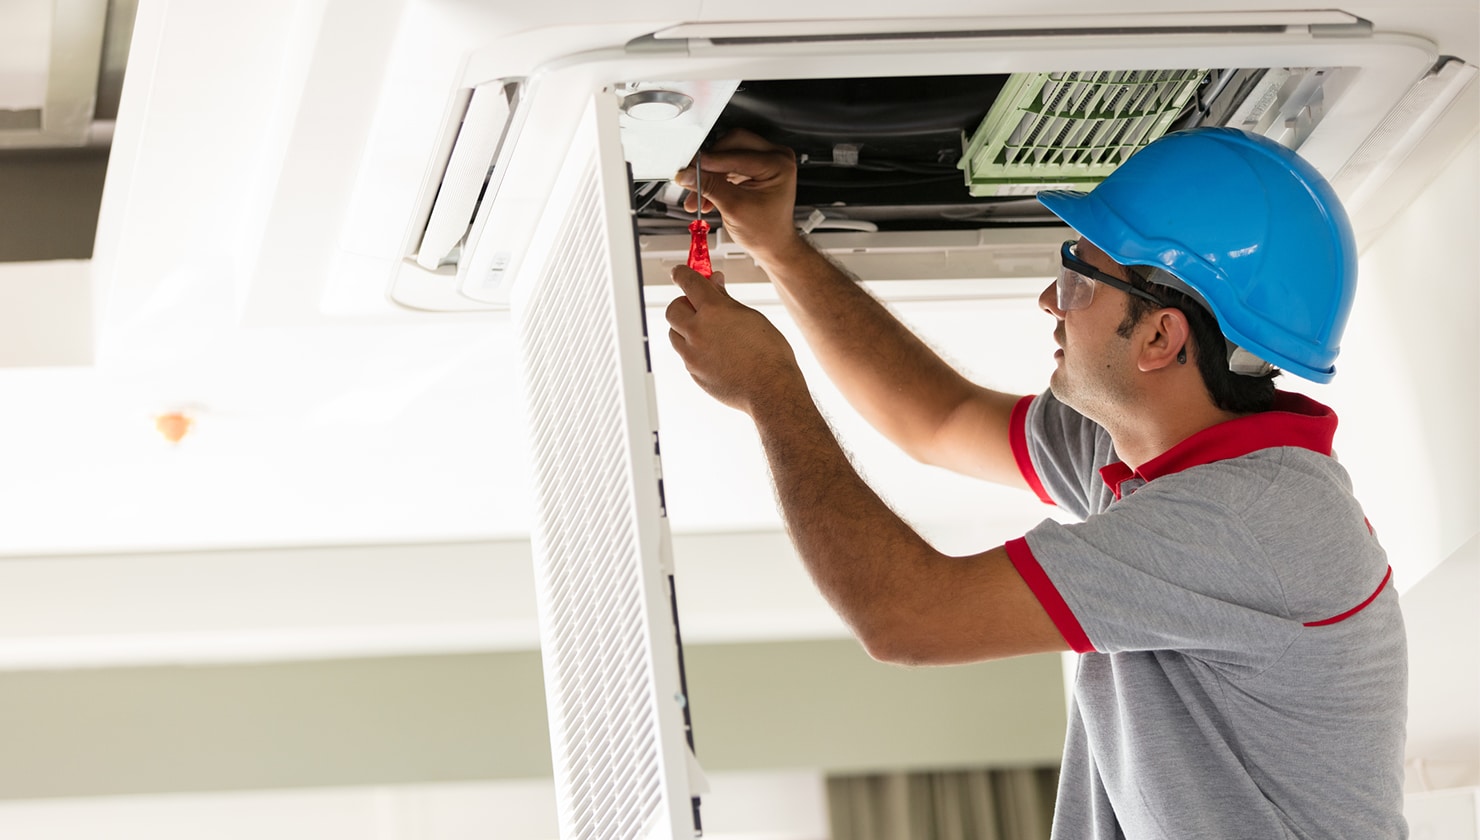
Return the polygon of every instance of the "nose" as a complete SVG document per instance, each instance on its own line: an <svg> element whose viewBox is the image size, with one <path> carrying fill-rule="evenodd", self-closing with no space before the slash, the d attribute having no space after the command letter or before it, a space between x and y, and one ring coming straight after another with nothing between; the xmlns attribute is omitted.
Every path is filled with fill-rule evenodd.
<svg viewBox="0 0 1480 840"><path fill-rule="evenodd" d="M1040 294L1038 299L1038 303L1041 309L1059 320L1064 320L1064 313L1058 308L1057 297L1057 282L1050 282L1047 286Z"/></svg>

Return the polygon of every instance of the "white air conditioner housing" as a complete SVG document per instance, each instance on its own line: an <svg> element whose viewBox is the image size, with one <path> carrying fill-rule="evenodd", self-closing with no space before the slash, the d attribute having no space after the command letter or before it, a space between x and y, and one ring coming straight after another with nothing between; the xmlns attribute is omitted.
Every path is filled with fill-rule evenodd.
<svg viewBox="0 0 1480 840"><path fill-rule="evenodd" d="M882 19L619 22L527 30L479 42L465 32L466 58L435 81L423 66L414 84L402 75L411 61L426 61L429 39L446 31L407 26L398 30L386 85L369 121L370 140L356 169L343 226L324 281L323 311L329 315L496 311L505 308L535 222L544 203L565 198L550 193L584 104L598 91L644 101L647 118L622 115L622 144L636 180L659 179L686 164L722 115L737 86L749 80L988 76L1040 73L1146 73L1193 68L1246 71L1260 80L1208 121L1256 129L1298 150L1334 183L1363 234L1381 224L1404 197L1391 174L1474 79L1475 67L1422 38L1391 31L1346 11L1281 10ZM981 294L980 282L997 277L1042 277L1050 271L1042 244L1055 239L1040 223L970 229L837 233L820 228L818 240L868 280L958 280L959 294ZM681 256L687 240L643 236L647 281ZM719 235L715 255L732 279L753 274L753 267ZM993 93L983 92L982 111L991 106Z"/></svg>

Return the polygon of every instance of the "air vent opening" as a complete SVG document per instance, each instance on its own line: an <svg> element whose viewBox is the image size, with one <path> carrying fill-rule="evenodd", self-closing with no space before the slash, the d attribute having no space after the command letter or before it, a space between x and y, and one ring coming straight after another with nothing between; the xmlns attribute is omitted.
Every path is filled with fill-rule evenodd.
<svg viewBox="0 0 1480 840"><path fill-rule="evenodd" d="M499 173L496 165L523 91L523 79L503 79L461 91L453 107L438 155L439 165L423 188L423 200L406 254L425 270L432 271L451 266L454 271L461 258L463 245L481 204L497 189Z"/></svg>
<svg viewBox="0 0 1480 840"><path fill-rule="evenodd" d="M1355 69L1326 67L1194 68L1047 72L1018 74L740 81L704 140L705 148L733 128L743 128L797 151L798 160L797 216L805 230L865 232L928 231L1058 225L1033 197L1042 189L1091 189L1130 155L1167 132L1203 125L1229 125L1260 133L1297 149L1348 85ZM648 237L680 236L693 216L682 209L683 192L665 179L638 177L632 195L640 232ZM671 162L670 172L686 165L693 152L692 142ZM629 157L649 139L623 134ZM721 225L717 214L708 217L712 228ZM654 241L644 251L663 248Z"/></svg>

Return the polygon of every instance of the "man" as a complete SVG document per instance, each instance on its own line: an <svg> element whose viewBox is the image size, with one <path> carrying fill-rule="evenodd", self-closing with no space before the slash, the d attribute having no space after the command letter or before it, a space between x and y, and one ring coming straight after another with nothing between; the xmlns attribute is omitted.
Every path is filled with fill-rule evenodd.
<svg viewBox="0 0 1480 840"><path fill-rule="evenodd" d="M1056 321L1057 365L1047 394L1019 399L966 381L798 234L793 223L795 164L791 152L739 131L704 153L703 204L719 209L727 229L767 273L828 374L866 418L916 459L1027 489L1083 518L1082 524L1043 523L1021 538L968 558L941 555L895 515L856 474L813 402L787 342L763 316L731 299L716 283L679 266L673 278L685 294L668 308L672 342L696 381L719 401L749 414L758 429L792 540L818 587L876 659L916 665L958 663L1071 648L1080 656L1054 825L1055 838L1387 838L1407 835L1400 811L1406 692L1405 641L1387 561L1330 450L1336 417L1315 401L1274 391L1271 363L1314 380L1328 380L1354 290L1355 250L1349 224L1328 184L1308 164L1270 141L1225 128L1170 134L1134 156L1091 193L1045 192L1040 200L1078 232L1059 254L1064 267L1038 303ZM692 187L692 169L676 177Z"/></svg>

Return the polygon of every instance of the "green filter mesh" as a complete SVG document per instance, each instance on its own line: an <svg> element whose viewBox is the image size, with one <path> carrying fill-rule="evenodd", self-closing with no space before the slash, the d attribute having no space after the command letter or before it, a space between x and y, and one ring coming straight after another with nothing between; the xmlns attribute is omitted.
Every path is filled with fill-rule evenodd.
<svg viewBox="0 0 1480 840"><path fill-rule="evenodd" d="M966 183L974 196L1030 195L1042 189L1090 189L1133 153L1163 135L1196 92L1208 70L1128 71L1013 73L985 119L967 142L959 167L964 170Z"/></svg>

